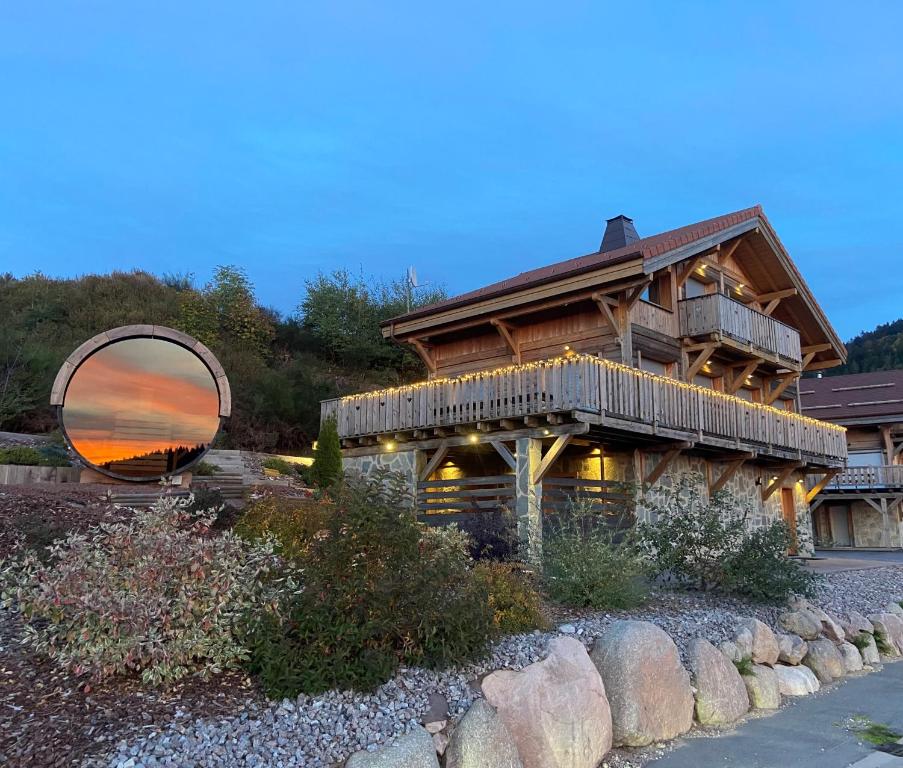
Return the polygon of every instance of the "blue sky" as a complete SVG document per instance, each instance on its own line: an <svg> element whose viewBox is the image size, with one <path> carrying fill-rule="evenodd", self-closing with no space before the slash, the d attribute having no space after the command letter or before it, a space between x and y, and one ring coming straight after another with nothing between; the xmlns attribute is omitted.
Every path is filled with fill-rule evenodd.
<svg viewBox="0 0 903 768"><path fill-rule="evenodd" d="M623 212L633 217L642 236L760 202L843 337L903 316L903 56L899 43L903 5L896 3L588 3L215 2L78 2L29 0L0 9L0 271L64 276L138 267L161 273L191 271L204 283L217 263L245 266L264 302L288 313L299 303L306 276L340 267L393 278L415 264L420 277L456 293L598 247L605 218Z"/></svg>

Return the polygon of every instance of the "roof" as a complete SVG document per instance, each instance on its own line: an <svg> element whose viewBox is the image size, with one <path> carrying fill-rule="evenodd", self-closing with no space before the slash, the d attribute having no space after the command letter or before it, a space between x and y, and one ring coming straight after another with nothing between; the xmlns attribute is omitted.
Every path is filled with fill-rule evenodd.
<svg viewBox="0 0 903 768"><path fill-rule="evenodd" d="M589 271L605 266L642 257L646 261L750 220L758 218L765 219L761 205L751 207L640 239L623 247L603 252L599 251L521 273L513 277L418 309L387 321L383 325L402 320L409 320L483 299L503 295L564 277Z"/></svg>
<svg viewBox="0 0 903 768"><path fill-rule="evenodd" d="M854 422L867 424L869 420L884 422L898 420L903 422L903 369L805 379L800 382L800 394L802 413L812 417L838 423Z"/></svg>

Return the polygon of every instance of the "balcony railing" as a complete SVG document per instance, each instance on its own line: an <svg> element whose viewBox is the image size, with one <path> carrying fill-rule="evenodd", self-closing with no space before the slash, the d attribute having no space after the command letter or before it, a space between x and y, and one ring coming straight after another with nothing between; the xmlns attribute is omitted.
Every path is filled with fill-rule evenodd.
<svg viewBox="0 0 903 768"><path fill-rule="evenodd" d="M477 424L540 414L563 413L594 415L597 422L630 432L683 435L698 442L762 452L799 452L836 461L846 459L847 451L844 428L795 413L770 407L588 355L576 355L399 387L324 401L321 405L321 418L335 417L341 438L357 438Z"/></svg>
<svg viewBox="0 0 903 768"><path fill-rule="evenodd" d="M824 492L837 491L852 491L865 490L869 491L894 490L903 490L903 465L873 465L871 466L863 466L849 467L834 477L825 488Z"/></svg>
<svg viewBox="0 0 903 768"><path fill-rule="evenodd" d="M769 357L776 357L796 367L800 367L802 359L799 332L795 329L722 294L711 294L683 300L678 303L681 336L695 337L719 334L751 347Z"/></svg>

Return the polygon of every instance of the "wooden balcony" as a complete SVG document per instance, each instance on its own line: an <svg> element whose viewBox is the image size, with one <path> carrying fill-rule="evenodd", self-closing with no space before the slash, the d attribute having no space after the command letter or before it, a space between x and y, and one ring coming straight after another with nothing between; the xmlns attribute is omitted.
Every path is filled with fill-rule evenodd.
<svg viewBox="0 0 903 768"><path fill-rule="evenodd" d="M704 296L683 300L678 303L678 310L681 335L690 338L717 338L741 349L799 371L802 364L800 336L797 330L769 316L754 310L742 303L721 294L710 294Z"/></svg>
<svg viewBox="0 0 903 768"><path fill-rule="evenodd" d="M634 435L643 439L665 438L690 441L698 446L753 452L762 455L804 460L826 466L842 466L847 454L845 431L842 427L587 355L576 355L399 387L324 401L321 405L321 418L335 417L339 434L346 447L363 447L387 440L425 440L441 433L511 431L539 425L558 424L563 420L587 424L604 439L606 434Z"/></svg>
<svg viewBox="0 0 903 768"><path fill-rule="evenodd" d="M873 465L867 466L848 467L833 478L821 492L825 494L831 493L882 492L903 492L903 465Z"/></svg>

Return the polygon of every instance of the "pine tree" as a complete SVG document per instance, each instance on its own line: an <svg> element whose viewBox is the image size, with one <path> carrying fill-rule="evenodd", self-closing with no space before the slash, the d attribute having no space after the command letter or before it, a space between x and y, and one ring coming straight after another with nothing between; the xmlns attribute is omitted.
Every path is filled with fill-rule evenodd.
<svg viewBox="0 0 903 768"><path fill-rule="evenodd" d="M314 462L311 467L310 476L313 483L319 487L328 487L342 477L342 460L340 444L335 418L329 418L323 423L314 452Z"/></svg>

